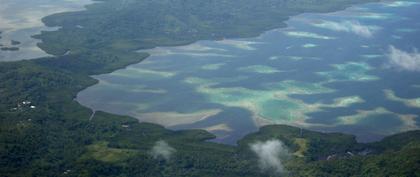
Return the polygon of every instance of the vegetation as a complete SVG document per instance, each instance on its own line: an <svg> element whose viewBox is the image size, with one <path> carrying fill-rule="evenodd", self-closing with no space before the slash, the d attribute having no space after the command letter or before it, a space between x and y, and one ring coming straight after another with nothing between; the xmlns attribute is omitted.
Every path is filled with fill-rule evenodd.
<svg viewBox="0 0 420 177"><path fill-rule="evenodd" d="M13 40L11 40L10 43L11 46L5 46L2 44L0 44L0 50L3 51L17 51L21 49L19 47L15 47L20 44L21 44L21 42ZM1 31L0 34L1 35ZM1 36L0 37L1 40Z"/></svg>
<svg viewBox="0 0 420 177"><path fill-rule="evenodd" d="M286 162L285 166L289 171L289 176L294 176L298 177L305 176L329 177L344 176L358 176L362 177L371 176L400 176L408 177L420 175L418 169L420 166L420 131L414 131L403 133L388 137L379 142L364 144L356 142L354 136L336 133L325 134L282 125L274 125L261 128L259 132L251 134L239 141L239 148L246 154L252 154L247 147L251 142L273 139L278 139L283 141L294 153L294 158ZM302 153L302 139L306 142L305 149ZM296 151L304 155L296 155Z"/></svg>
<svg viewBox="0 0 420 177"><path fill-rule="evenodd" d="M19 47L15 47L20 44L21 44L21 42L13 40L10 41L10 46L5 45L0 43L0 51L18 51L19 49ZM1 36L3 32L1 30L0 33L0 39L2 39L2 36Z"/></svg>
<svg viewBox="0 0 420 177"><path fill-rule="evenodd" d="M238 0L234 1L226 0L165 0L161 1L131 0L124 1L116 0L101 0L102 2L87 6L88 11L60 13L46 17L42 20L48 26L61 26L60 30L45 32L35 37L44 40L39 46L48 53L56 55L62 55L69 51L73 53L79 53L95 49L108 49L130 51L137 49L153 48L157 46L180 45L190 43L198 40L231 38L255 36L266 30L285 26L284 22L290 16L305 12L327 12L342 9L352 4L366 2L366 0L322 0L318 1L308 0L263 0L258 2L251 0Z"/></svg>
<svg viewBox="0 0 420 177"><path fill-rule="evenodd" d="M219 39L227 37L243 37L252 36L269 29L284 26L283 22L289 16L304 12L325 12L344 8L353 3L366 2L361 0L265 0L261 1L243 0L234 1L226 0L169 0L155 1L141 0L133 1L108 0L89 6L86 11L56 14L45 18L44 22L50 26L62 26L58 31L44 32L36 37L42 40L39 47L56 57L14 62L2 62L0 68L0 176L43 176L215 176L269 176L273 173L260 171L255 154L249 150L249 144L259 140L278 139L284 142L297 155L288 160L285 164L290 176L420 176L416 170L419 166L419 132L410 132L387 138L383 141L371 144L358 144L353 136L340 134L324 134L286 126L269 126L240 140L237 147L207 142L213 135L201 130L172 131L158 125L139 123L133 118L100 112L95 113L91 120L92 112L74 101L76 94L81 90L96 83L89 75L109 72L143 60L148 54L135 52L135 50L167 45L180 45L203 39ZM163 140L177 150L169 160L155 158L149 153L158 140ZM347 156L348 152L363 154L367 149L370 153L366 155ZM325 160L332 155L337 155L331 160Z"/></svg>
<svg viewBox="0 0 420 177"><path fill-rule="evenodd" d="M1 47L0 50L5 51L17 51L20 49L17 47Z"/></svg>
<svg viewBox="0 0 420 177"><path fill-rule="evenodd" d="M11 45L18 45L22 43L20 41L12 40L11 39L11 43L10 41Z"/></svg>

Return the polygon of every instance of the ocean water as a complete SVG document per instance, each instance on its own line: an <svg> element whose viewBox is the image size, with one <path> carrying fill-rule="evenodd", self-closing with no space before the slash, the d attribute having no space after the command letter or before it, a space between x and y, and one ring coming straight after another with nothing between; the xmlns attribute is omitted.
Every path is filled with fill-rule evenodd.
<svg viewBox="0 0 420 177"><path fill-rule="evenodd" d="M38 34L42 31L49 31L56 30L56 28L51 28L47 27L42 23L41 19L46 16L57 13L64 12L83 10L85 5L93 3L91 0L0 0L0 33L0 45L12 47L11 40L19 41L21 44L14 46L19 47L19 51L0 51L0 62L5 61L15 61L29 59L33 59L41 57L51 56L37 47L38 40L32 38L32 36Z"/></svg>
<svg viewBox="0 0 420 177"><path fill-rule="evenodd" d="M172 129L205 129L218 136L214 141L225 143L234 143L243 136L257 130L261 126L271 124L286 124L326 132L342 132L356 135L359 141L376 141L387 135L420 128L420 54L416 51L420 46L420 3L413 1L398 1L396 2L373 3L355 6L343 11L324 14L304 14L293 17L287 22L288 28L271 30L255 38L237 39L229 39L218 41L199 41L191 45L175 47L161 47L150 50L151 56L142 62L108 74L92 76L100 81L97 85L87 88L78 94L77 101L93 110L137 117L139 121L157 123Z"/></svg>

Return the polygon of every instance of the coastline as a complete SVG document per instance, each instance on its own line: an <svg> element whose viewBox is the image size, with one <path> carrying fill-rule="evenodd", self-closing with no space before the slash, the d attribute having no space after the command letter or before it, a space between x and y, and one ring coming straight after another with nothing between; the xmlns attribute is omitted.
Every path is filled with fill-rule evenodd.
<svg viewBox="0 0 420 177"><path fill-rule="evenodd" d="M54 39L62 39L55 32L46 34L44 41L50 45L42 45L46 50L59 53L70 47L63 55L13 62L1 62L0 67L0 118L2 122L0 128L1 149L0 154L4 165L0 167L0 173L9 176L130 176L142 175L149 176L237 176L245 177L264 176L274 176L271 172L261 171L258 165L258 154L253 153L252 145L275 141L279 143L292 155L283 162L288 175L301 177L315 175L328 177L352 175L357 176L368 176L373 174L406 176L418 172L415 167L419 157L419 131L411 131L389 136L379 142L365 143L358 143L354 135L342 133L324 133L283 125L272 125L260 127L258 131L246 135L232 145L217 141L217 137L207 131L231 131L230 127L224 124L220 124L209 127L205 130L171 130L157 124L141 122L132 117L92 110L80 104L74 99L80 91L98 83L97 79L90 76L108 73L142 61L150 55L143 53L137 53L132 46L117 50L106 45L101 48L83 48L87 46L55 46ZM173 154L168 158L158 158L150 152L163 143ZM205 118L205 114L195 114L188 118ZM405 164L400 168L392 168L396 164ZM383 164L384 159L392 163Z"/></svg>
<svg viewBox="0 0 420 177"><path fill-rule="evenodd" d="M90 81L88 85L83 85L82 87L78 87L76 91L71 91L74 93L70 93L73 99L77 97L77 94L81 91L90 87L98 83L98 81L90 76L110 73L116 70L123 69L133 64L136 64L141 62L150 56L149 54L145 54L144 52L138 53L139 48L128 51L131 53L136 53L133 55L139 57L135 59L132 58L125 62L127 63L120 63L116 66L106 69L101 68L97 71L83 71L83 77L88 76ZM169 45L156 46L156 47L171 46L182 46L192 44L199 41L206 40L214 40L218 41L226 39L232 40L233 39L238 39L255 38L267 32L280 29L287 28L287 26L284 22L288 20L292 16L288 16L285 20L281 22L282 26L278 27L268 27L267 26L268 30L260 31L256 31L253 33L245 34L240 34L241 36L230 38L232 37L209 39L203 39L192 41L177 43ZM38 65L45 65L44 62L60 62L52 60L62 60L60 59L55 59L56 57L60 58L61 57L71 57L74 55L67 55L65 56L58 56L51 58L46 58L36 59L25 61L7 62L5 63L12 64L22 62L27 62ZM367 2L362 2L351 5L337 9L312 12L304 12L307 13L331 13L343 10L354 6L362 3L365 4L365 3L378 2L375 0ZM56 68L58 66L55 64L53 64L52 67ZM293 16L299 15L305 13L294 14ZM89 108L82 105L83 109ZM146 50L149 48L143 48L140 50ZM62 66L59 66L58 69L60 70ZM94 4L90 4L89 6L96 5ZM53 16L57 14L53 14L49 16ZM88 119L91 115L87 116ZM69 70L73 73L74 71ZM44 16L43 20L46 18ZM52 25L48 27L53 27ZM44 51L48 53L45 49ZM45 66L49 68L50 66ZM93 119L94 117L89 118Z"/></svg>
<svg viewBox="0 0 420 177"><path fill-rule="evenodd" d="M191 43L187 43L186 45L170 45L169 47L180 47L184 46L193 45L196 43L204 41L213 41L234 40L244 40L252 38L258 38L266 33L268 33L274 31L285 29L289 28L286 24L285 26L280 28L271 29L267 31L264 31L260 33L255 36L246 37L242 38L233 38L209 40L201 40L195 41ZM258 127L262 127L266 125L269 125L274 124L273 121L265 119L257 115L253 115L255 116L252 116L252 120L257 126ZM303 120L299 120L290 125L305 127L303 128L308 128L308 124L305 124ZM144 53L151 50L152 50L156 48L167 47L169 46L159 46L151 49L147 49L137 50L134 52ZM361 4L356 4L351 6L344 8L345 9L351 8ZM308 13L304 13L296 15L297 16L307 14L312 14L313 12L306 12ZM342 10L329 12L327 13L335 13L340 11ZM149 120L151 119L150 118L145 118L148 120L145 122L153 122ZM171 125L173 124L165 123L165 125ZM369 3L378 3L376 2L366 2ZM129 66L123 67L125 68L131 66L130 64ZM98 76L96 75L91 75L91 77L94 76ZM323 13L321 12L314 12L316 13ZM92 86L88 86L90 87L84 88L87 89ZM102 75L104 74L102 73L98 75ZM157 123L160 120L156 120ZM296 16L292 16L291 18L295 17ZM284 22L287 22L287 20L283 22L285 24ZM124 68L120 68L118 70L122 69ZM153 56L153 54L150 55ZM144 61L139 62L140 63ZM143 58L146 59L148 58ZM139 63L134 63L137 64ZM183 122L186 123L188 122Z"/></svg>

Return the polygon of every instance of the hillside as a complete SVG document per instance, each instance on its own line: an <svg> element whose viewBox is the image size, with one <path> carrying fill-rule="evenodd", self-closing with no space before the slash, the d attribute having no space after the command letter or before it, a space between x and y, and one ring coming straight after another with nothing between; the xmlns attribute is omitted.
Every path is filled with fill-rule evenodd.
<svg viewBox="0 0 420 177"><path fill-rule="evenodd" d="M277 175L270 172L263 172L259 169L256 156L249 149L249 144L257 140L262 141L272 139L282 140L294 155L284 164L290 176L419 176L419 132L410 132L390 137L378 143L368 144L358 144L351 135L318 133L285 126L270 126L262 128L260 132L245 137L237 147L207 142L213 135L201 130L173 131L154 124L139 123L133 118L98 112L91 119L92 111L78 104L74 99L79 91L96 83L89 75L107 73L144 60L149 54L135 52L135 50L161 46L186 44L198 40L254 36L266 30L284 26L284 21L290 16L305 12L328 12L342 9L356 3L367 2L359 0L324 0L320 1L306 0L269 0L259 1L243 0L234 2L226 0L216 1L171 0L159 1L138 0L132 1L109 0L90 5L86 11L56 14L45 18L44 22L50 26L61 26L59 30L51 32L44 32L36 37L42 40L40 48L56 56L25 61L0 63L0 176L159 176L261 176ZM155 157L151 152L161 139L176 150L170 159ZM367 155L348 157L347 152L358 153L367 149L372 153ZM325 160L332 154L338 158L329 161ZM249 12L250 7L257 7L258 11ZM396 168L394 164L405 164Z"/></svg>

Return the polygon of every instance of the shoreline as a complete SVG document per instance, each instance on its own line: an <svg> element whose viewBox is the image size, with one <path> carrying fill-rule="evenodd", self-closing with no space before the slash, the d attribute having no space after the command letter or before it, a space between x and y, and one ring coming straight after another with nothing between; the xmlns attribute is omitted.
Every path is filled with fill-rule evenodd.
<svg viewBox="0 0 420 177"><path fill-rule="evenodd" d="M166 45L162 45L151 48L143 48L140 50L149 50L158 47L176 47L190 45L200 41L211 41L234 40L238 40L242 39L256 38L268 32L275 30L283 29L288 27L285 22L292 17L304 14L313 13L332 13L345 10L345 9L353 7L357 5L378 2L377 0L373 0L369 2L361 2L341 8L332 10L325 10L314 12L309 12L301 13L286 17L286 20L282 21L282 25L279 27L271 28L267 30L260 32L256 32L243 35L244 34L238 35L241 37L228 37L224 38L206 39L194 40L196 41L181 42L174 44ZM93 76L107 74L111 73L117 70L123 69L135 64L141 63L151 55L149 53L139 52L139 48L132 50L128 52L133 53L148 54L140 58L136 59L130 63L126 64L121 67L115 68L108 70L103 70L98 73L92 74L94 75L88 75L88 77L95 82L88 85L83 86L83 88L79 88L77 92L73 96L75 99L79 93L84 90L99 83L98 80L92 77ZM23 60L23 61L36 62L42 59L46 59L45 58L38 58L27 60ZM73 100L79 105L86 109L91 109L93 112L93 109L81 104L77 101ZM11 61L5 63L17 63L22 61ZM57 58L61 56L55 56L46 58ZM121 116L123 115L113 114L112 115ZM54 26L47 26L44 21L45 26L50 27ZM132 117L136 120L137 118ZM52 16L50 15L45 17ZM43 51L47 52L46 50ZM51 14L54 15L56 14Z"/></svg>
<svg viewBox="0 0 420 177"><path fill-rule="evenodd" d="M287 22L294 18L299 18L299 16L303 16L313 14L325 14L322 12L306 12L294 16L290 16L287 20L283 21L284 25L283 27L276 28L265 31L258 34L244 37L236 38L217 38L213 40L209 39L199 40L191 42L187 42L184 44L179 44L159 46L149 49L145 49L135 50L135 52L142 53L148 53L150 57L160 54L153 54L153 51L160 48L164 49L169 48L185 47L197 44L201 42L209 42L207 41L218 42L229 41L233 40L246 41L250 39L257 39L266 34L269 33L281 30L286 30L290 27ZM277 123L271 120L262 117L258 115L251 116L251 118L255 125L257 129L269 125L283 124L285 123ZM383 2L366 2L368 3L355 4L340 10L324 13L326 14L330 14L342 12L352 8L356 8L359 6L369 4L377 4ZM308 124L304 122L303 117L302 120L298 120L297 122L292 122L289 124L285 124L287 125L295 126L303 128L309 128ZM149 58L147 57L141 61L137 63L121 68L111 72L112 73L119 70L123 70L130 66L139 64L143 62ZM148 117L146 121L142 121L141 114L140 117L134 116L130 116L136 119L140 122L149 122L153 123ZM170 124L168 123L158 123L160 119L159 119L154 122L155 123L166 127L170 129L171 126L164 126ZM110 74L111 73L104 73L106 74L91 75L91 77ZM193 122L180 124L181 125L186 125L196 123L194 120ZM320 125L316 124L312 124L316 126L312 129L319 129ZM84 89L89 89L89 88L98 84L90 86ZM152 113L145 113L146 116ZM322 125L325 127L329 127L328 125ZM84 106L83 104L78 101L78 103ZM201 128L204 130L207 128ZM120 113L116 115L121 115ZM89 107L87 108L94 109ZM128 114L124 115L127 116Z"/></svg>
<svg viewBox="0 0 420 177"><path fill-rule="evenodd" d="M54 31L58 30L58 27L49 27L44 24L42 20L44 17L60 13L83 11L86 10L86 6L96 3L95 0L84 0L80 2L70 2L62 0L51 2L31 2L27 4L24 4L20 2L15 2L11 0L6 0L4 9L0 9L0 31L3 32L0 39L0 43L12 40L16 40L20 42L17 46L21 49L18 51L8 53L0 51L0 54L4 54L0 58L0 62L12 62L24 60L32 60L44 57L54 57L37 47L37 43L42 41L33 37L33 35L39 34L43 31ZM9 15L9 11L17 9L14 15Z"/></svg>
<svg viewBox="0 0 420 177"><path fill-rule="evenodd" d="M262 32L257 34L251 34L247 36L235 38L224 38L206 39L202 39L194 41L169 45L155 46L157 47L142 49L137 49L130 52L142 53L146 53L150 56L145 57L140 61L115 70L108 73L104 73L92 75L90 77L109 74L114 72L118 70L123 70L130 66L138 64L142 62L152 56L155 56L149 52L159 48L182 47L197 44L195 43L210 41L216 42L220 42L226 40L243 40L254 39L258 38L266 33L268 33L289 28L287 22L292 18L297 17L302 15L315 14L324 14L337 13L343 11L350 8L354 8L360 5L372 4L379 3L383 3L383 1L372 1L374 2L359 3L337 10L329 12L308 12L302 13L288 17L284 22L283 20L284 26L271 29ZM252 116L252 120L255 124L258 129L264 127L268 125L285 125L296 126L302 128L309 128L308 125L300 120L298 122L294 122L290 124L278 123L274 123L270 119L265 119L259 116ZM141 118L135 117L132 118L138 119L140 123L145 122L153 122L151 121L141 121ZM98 84L99 83L89 86L78 92L79 93L82 91ZM76 100L81 105L90 109L93 109L82 104ZM168 123L162 124L156 123L156 124L164 126ZM331 133L338 132L340 131L327 131ZM313 127L313 129L319 129L319 127ZM121 116L128 116L126 115L115 114ZM381 141L379 140L372 141L372 142ZM324 127L330 127L328 126L324 125ZM187 124L180 124L183 125L189 125ZM204 127L203 130L207 130ZM113 112L109 114L114 114ZM190 130L189 128L185 130Z"/></svg>

